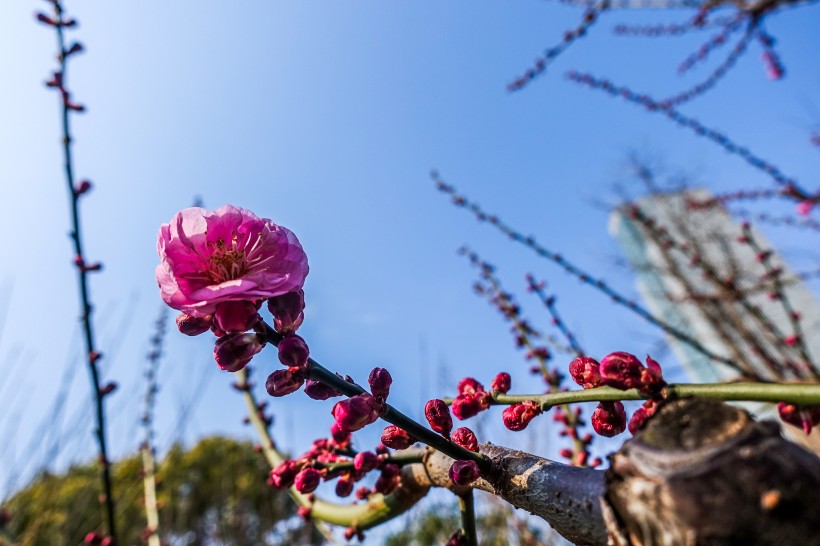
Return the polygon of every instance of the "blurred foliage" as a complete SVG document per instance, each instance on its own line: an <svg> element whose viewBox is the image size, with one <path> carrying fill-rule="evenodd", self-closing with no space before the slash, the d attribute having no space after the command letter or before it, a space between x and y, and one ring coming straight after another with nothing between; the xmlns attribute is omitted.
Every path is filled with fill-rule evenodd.
<svg viewBox="0 0 820 546"><path fill-rule="evenodd" d="M480 546L536 546L554 544L553 534L531 526L525 519L518 518L511 507L502 501L492 499L480 511L477 518L478 537ZM433 505L409 521L404 529L389 536L385 542L385 546L440 546L446 543L451 534L461 525L459 512L455 503L451 505Z"/></svg>
<svg viewBox="0 0 820 546"><path fill-rule="evenodd" d="M237 546L267 544L297 545L321 544L322 540L312 525L304 525L295 513L295 506L286 493L273 490L266 483L268 469L263 459L249 443L221 437L209 437L187 450L179 445L173 446L158 467L158 501L160 512L160 535L164 542L174 545L198 545L212 543ZM69 468L64 474L41 474L2 505L13 514L6 530L23 546L77 546L88 532L104 530L99 501L99 471L96 463ZM136 454L114 464L112 469L118 522L119 543L123 545L144 545L145 514L143 506L142 458Z"/></svg>

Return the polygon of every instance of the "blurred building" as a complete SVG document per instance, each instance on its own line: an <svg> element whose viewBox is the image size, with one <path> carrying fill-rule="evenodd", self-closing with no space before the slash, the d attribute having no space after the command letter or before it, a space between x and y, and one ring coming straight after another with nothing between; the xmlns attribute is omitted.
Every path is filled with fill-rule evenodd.
<svg viewBox="0 0 820 546"><path fill-rule="evenodd" d="M734 362L747 375L764 380L820 381L820 306L808 286L777 255L763 256L751 245L743 242L744 228L703 188L680 192L653 194L619 208L610 217L610 230L636 272L638 288L645 306L652 314L697 340L709 350ZM738 377L738 372L705 356L690 345L672 336L667 336L670 346L692 382L717 382ZM769 242L752 226L748 232L761 249L771 249ZM770 414L772 406L759 404L746 406L759 415ZM789 308L801 316L797 333L789 316ZM773 297L780 283L785 302ZM773 267L782 270L777 281L771 274ZM802 337L804 344L799 343L795 336Z"/></svg>

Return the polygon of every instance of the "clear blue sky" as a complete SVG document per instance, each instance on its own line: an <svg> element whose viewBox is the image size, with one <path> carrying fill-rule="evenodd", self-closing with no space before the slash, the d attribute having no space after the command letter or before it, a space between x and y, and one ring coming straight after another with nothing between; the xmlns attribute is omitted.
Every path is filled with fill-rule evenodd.
<svg viewBox="0 0 820 546"><path fill-rule="evenodd" d="M685 20L690 12L610 13L542 78L520 93L508 94L504 86L581 18L581 9L538 0L402 1L85 2L66 0L66 7L82 24L70 34L89 49L71 63L70 87L89 112L74 118L76 174L94 180L95 188L82 205L88 257L106 264L91 284L106 378L122 386L108 403L114 454L133 452L138 446L144 356L160 301L154 279L156 228L199 195L210 208L229 203L246 207L295 231L310 256L305 335L318 361L362 380L373 365L387 367L395 377L394 405L418 416L426 398L451 394L464 369L487 382L498 370L509 370L518 391L529 376L498 315L469 289L476 273L454 251L465 242L496 264L507 286L517 292L537 325L548 329L546 314L523 291L525 272L532 271L558 292L561 312L594 356L620 349L645 355L658 336L598 295L449 205L434 189L427 174L431 168L503 218L632 295L635 283L613 263L618 251L606 234L607 213L593 203L617 201L612 184L624 178L623 165L630 150L641 150L719 190L769 186L769 180L711 144L633 106L571 84L561 76L569 68L587 70L660 97L694 84L707 73L703 67L684 79L675 75L676 67L709 33L666 39L618 38L610 32L615 23ZM14 1L0 4L0 181L4 204L0 222L4 252L0 265L0 309L7 311L0 343L0 452L0 492L11 475L26 475L48 459L48 447L62 433L59 464L90 457L95 452L87 416L88 382L77 339L78 310L59 137L57 97L42 86L55 65L54 33L34 22L32 14L47 3ZM810 188L816 188L820 151L809 144L809 133L820 124L818 53L820 10L813 5L776 15L768 23L788 72L783 82L767 81L756 43L718 89L683 109L769 158ZM201 399L183 430L187 440L215 432L243 435L241 401L212 360L210 338L186 339L172 331L162 365L159 410L160 449L176 437L179 411L202 388ZM300 450L330 427L330 406L299 394L273 402L277 436L288 449ZM39 431L69 367L74 370L68 402L53 426ZM786 232L768 233L795 260L811 259ZM259 380L277 366L273 351L258 356ZM547 433L526 440L549 455ZM503 434L481 440L513 441ZM549 418L533 424L547 429Z"/></svg>

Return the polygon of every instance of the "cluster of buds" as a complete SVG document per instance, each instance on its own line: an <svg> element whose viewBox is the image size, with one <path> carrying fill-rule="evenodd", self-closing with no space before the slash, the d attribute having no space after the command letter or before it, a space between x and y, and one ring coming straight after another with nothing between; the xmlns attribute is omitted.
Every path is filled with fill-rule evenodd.
<svg viewBox="0 0 820 546"><path fill-rule="evenodd" d="M313 442L312 448L296 459L283 461L271 471L268 481L269 486L279 489L293 486L299 493L310 494L324 481L336 480L335 492L340 497L349 497L353 492L356 484L372 471L380 471L373 488L361 487L356 493L356 497L361 500L374 493L388 494L400 486L400 467L391 461L386 446L378 445L375 450L360 452L351 457L349 442L339 444L333 439L320 439ZM309 516L308 510L303 517Z"/></svg>
<svg viewBox="0 0 820 546"><path fill-rule="evenodd" d="M660 364L647 355L645 367L634 355L623 352L613 352L599 362L589 357L578 357L571 362L569 367L570 375L576 383L586 389L602 386L608 386L621 390L635 389L649 398L633 415L628 424L629 431L634 434L646 420L656 412L662 389L665 385ZM595 431L602 436L611 437L621 433L627 428L626 414L623 405L620 401L604 401L599 404L592 417L592 425Z"/></svg>
<svg viewBox="0 0 820 546"><path fill-rule="evenodd" d="M446 403L439 399L434 399L427 402L425 406L425 416L431 428L450 441L466 450L477 453L479 449L477 437L471 429L464 427L452 430L453 424L452 418ZM468 485L479 477L479 469L474 461L462 460L456 460L449 470L451 480L457 485ZM472 393L467 396L473 396L479 392L483 392L481 385L471 378L466 378L459 383L460 397L464 394L463 387ZM493 381L493 387L500 386L508 391L510 381L509 374L501 373ZM474 389L477 385L479 390Z"/></svg>
<svg viewBox="0 0 820 546"><path fill-rule="evenodd" d="M457 386L458 394L454 399L452 403L452 412L458 419L463 420L467 419L476 415L480 412L489 408L492 396L490 392L486 391L483 385L471 377L460 380Z"/></svg>
<svg viewBox="0 0 820 546"><path fill-rule="evenodd" d="M331 412L334 418L334 423L331 428L331 433L336 442L348 441L351 433L361 429L377 420L387 407L387 400L392 382L392 377L386 369L376 367L372 370L368 378L371 393L365 392L336 403ZM395 430L388 427L383 435L390 443L394 440L397 446L408 442L407 447L415 442L406 432L395 426ZM405 449L401 447L396 449Z"/></svg>

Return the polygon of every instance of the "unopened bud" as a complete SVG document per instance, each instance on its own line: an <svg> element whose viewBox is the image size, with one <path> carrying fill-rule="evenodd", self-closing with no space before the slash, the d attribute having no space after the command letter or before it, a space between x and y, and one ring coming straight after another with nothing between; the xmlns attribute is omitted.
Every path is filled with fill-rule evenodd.
<svg viewBox="0 0 820 546"><path fill-rule="evenodd" d="M304 468L297 473L294 480L294 487L301 493L305 494L313 492L318 486L321 480L321 472L313 468Z"/></svg>
<svg viewBox="0 0 820 546"><path fill-rule="evenodd" d="M368 382L371 388L371 392L374 397L385 399L388 397L392 382L392 378L390 374L386 369L377 367L372 370L368 378Z"/></svg>
<svg viewBox="0 0 820 546"><path fill-rule="evenodd" d="M277 370L268 376L266 383L266 390L272 397L282 397L297 391L304 383L305 379L304 372L298 368L290 368L283 370Z"/></svg>
<svg viewBox="0 0 820 546"><path fill-rule="evenodd" d="M105 396L112 393L116 390L118 386L116 382L110 382L104 386L100 388L99 392L101 396Z"/></svg>
<svg viewBox="0 0 820 546"><path fill-rule="evenodd" d="M275 467L270 474L269 483L272 487L279 488L286 488L292 486L296 475L300 469L300 464L293 460L286 460Z"/></svg>
<svg viewBox="0 0 820 546"><path fill-rule="evenodd" d="M211 314L204 317L195 317L181 312L176 319L176 325L181 333L188 336L196 336L208 331L211 327L213 318Z"/></svg>
<svg viewBox="0 0 820 546"><path fill-rule="evenodd" d="M435 399L427 401L424 410L425 416L432 429L446 437L448 437L453 426L453 423L449 408L443 400Z"/></svg>
<svg viewBox="0 0 820 546"><path fill-rule="evenodd" d="M353 491L355 484L352 478L346 476L342 476L337 480L336 487L335 491L337 496L342 497L346 497L350 496Z"/></svg>
<svg viewBox="0 0 820 546"><path fill-rule="evenodd" d="M304 319L303 311L305 307L304 297L304 293L301 289L295 292L291 292L268 299L268 309L274 317L274 328L278 333L283 334L292 333L296 331L302 323Z"/></svg>
<svg viewBox="0 0 820 546"><path fill-rule="evenodd" d="M260 352L265 345L256 334L240 334L227 335L220 338L216 341L214 349L214 357L216 362L221 369L225 371L234 372L241 370L249 363L254 356Z"/></svg>
<svg viewBox="0 0 820 546"><path fill-rule="evenodd" d="M452 432L451 439L454 443L469 451L476 452L479 450L478 441L473 431L466 427L461 427Z"/></svg>
<svg viewBox="0 0 820 546"><path fill-rule="evenodd" d="M619 401L605 401L600 403L592 415L591 421L593 428L599 435L607 437L612 437L623 432L626 428L626 416L623 404Z"/></svg>
<svg viewBox="0 0 820 546"><path fill-rule="evenodd" d="M470 484L480 477L480 472L477 463L471 460L458 460L454 462L449 471L449 477L454 484L461 486L466 486Z"/></svg>
<svg viewBox="0 0 820 546"><path fill-rule="evenodd" d="M307 366L309 357L309 349L307 343L299 336L295 334L286 335L279 343L278 348L278 356L281 363L286 366L296 368L304 368Z"/></svg>
<svg viewBox="0 0 820 546"><path fill-rule="evenodd" d="M364 393L339 402L335 405L332 411L337 426L340 431L349 432L353 432L359 430L365 426L374 422L379 418L379 405L374 397L368 393Z"/></svg>
<svg viewBox="0 0 820 546"><path fill-rule="evenodd" d="M375 453L368 451L364 451L356 454L354 458L354 467L357 472L366 473L372 470L377 466L379 461L378 457Z"/></svg>
<svg viewBox="0 0 820 546"><path fill-rule="evenodd" d="M525 429L532 420L543 411L535 401L525 401L525 402L507 407L502 414L503 423L509 430L518 431Z"/></svg>
<svg viewBox="0 0 820 546"><path fill-rule="evenodd" d="M623 352L614 352L603 358L600 364L600 372L604 384L621 390L625 390L640 387L642 370L644 367L641 363L634 355Z"/></svg>
<svg viewBox="0 0 820 546"><path fill-rule="evenodd" d="M326 400L333 397L341 396L342 394L335 389L319 381L308 379L305 386L304 392L311 398L315 400Z"/></svg>
<svg viewBox="0 0 820 546"><path fill-rule="evenodd" d="M511 377L509 373L501 372L496 375L491 384L491 389L497 392L502 394L506 393L510 390L511 386Z"/></svg>
<svg viewBox="0 0 820 546"><path fill-rule="evenodd" d="M386 446L398 450L403 450L408 448L417 441L409 433L397 426L389 425L384 430L381 436L381 442Z"/></svg>
<svg viewBox="0 0 820 546"><path fill-rule="evenodd" d="M602 385L603 383L599 367L601 365L595 359L581 356L574 359L569 366L569 371L572 378L576 383L585 389L594 388Z"/></svg>

